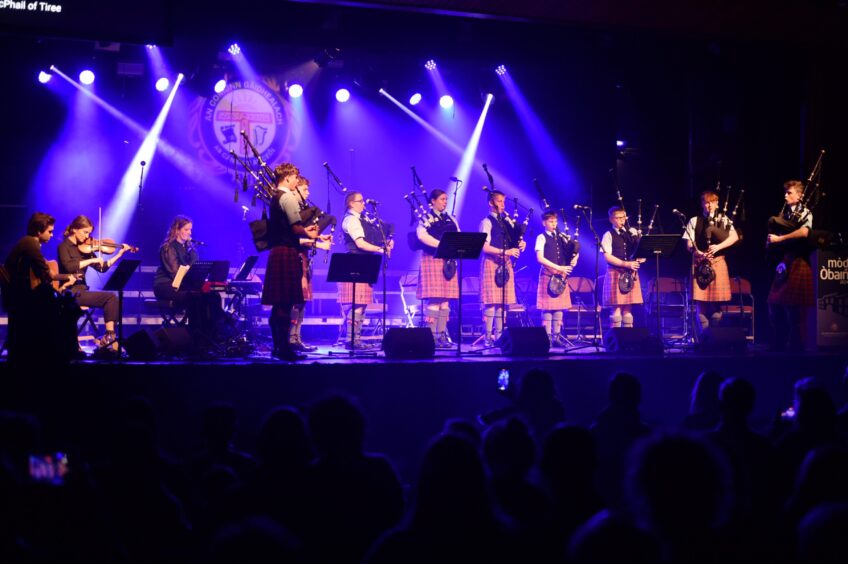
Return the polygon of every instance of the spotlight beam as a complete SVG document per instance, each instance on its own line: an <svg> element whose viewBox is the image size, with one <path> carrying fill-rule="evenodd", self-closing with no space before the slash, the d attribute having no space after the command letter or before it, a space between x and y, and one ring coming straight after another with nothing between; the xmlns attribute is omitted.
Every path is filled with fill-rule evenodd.
<svg viewBox="0 0 848 564"><path fill-rule="evenodd" d="M493 99L493 95L489 94L470 138L463 153L459 164L454 173L455 177L463 181L468 178L474 163L485 121ZM461 215L462 208L464 201L464 197L467 191L457 192L456 207L456 214Z"/></svg>

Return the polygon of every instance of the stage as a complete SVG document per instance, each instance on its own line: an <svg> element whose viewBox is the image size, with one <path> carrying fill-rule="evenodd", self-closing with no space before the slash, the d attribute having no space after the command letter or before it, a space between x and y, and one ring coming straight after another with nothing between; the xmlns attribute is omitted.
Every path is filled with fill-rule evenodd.
<svg viewBox="0 0 848 564"><path fill-rule="evenodd" d="M127 399L142 395L151 401L160 430L159 447L178 458L196 447L201 428L200 413L210 403L224 401L234 404L240 416L236 446L252 451L263 416L276 405L293 405L303 409L320 396L339 391L357 398L368 417L366 447L389 455L405 479L412 479L420 455L428 441L449 418L475 419L480 415L512 404L510 397L497 389L497 373L504 368L510 371L512 384L532 367L551 372L569 424L589 425L604 406L607 379L618 370L635 374L643 385L642 419L659 429L677 425L687 412L692 384L701 370L714 369L724 376L740 376L752 381L758 393L752 425L764 430L777 413L791 404L793 381L814 375L828 388L837 404L844 400L840 381L848 359L846 352L770 353L753 346L741 355L672 352L652 356L611 354L591 348L541 357L506 357L496 349L483 355L456 357L455 352L439 351L433 359L400 361L383 358L351 358L327 355L328 347L322 347L306 361L290 364L274 361L264 353L250 358L201 361L80 361L55 374L13 373L5 363L0 364L0 408L33 412L42 420L49 445L86 450L106 443Z"/></svg>

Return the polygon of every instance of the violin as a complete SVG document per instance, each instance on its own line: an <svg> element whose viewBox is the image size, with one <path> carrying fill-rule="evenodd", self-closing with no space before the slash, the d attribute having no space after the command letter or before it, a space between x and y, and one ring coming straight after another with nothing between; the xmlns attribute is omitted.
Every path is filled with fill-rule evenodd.
<svg viewBox="0 0 848 564"><path fill-rule="evenodd" d="M98 239L94 239L89 237L82 243L77 246L82 253L89 254L96 252L100 252L106 254L112 254L124 247L125 244L117 243L113 240L108 238ZM139 251L138 247L128 245L128 251L134 253Z"/></svg>

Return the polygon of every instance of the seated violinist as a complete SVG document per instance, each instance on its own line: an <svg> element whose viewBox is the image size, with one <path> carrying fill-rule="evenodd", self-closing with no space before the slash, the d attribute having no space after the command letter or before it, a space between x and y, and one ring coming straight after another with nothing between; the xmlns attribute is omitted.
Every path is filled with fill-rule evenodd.
<svg viewBox="0 0 848 564"><path fill-rule="evenodd" d="M105 325L105 333L99 345L104 348L113 344L116 340L115 323L118 319L119 307L117 296L111 292L89 290L85 280L89 266L101 273L105 272L119 260L131 247L125 244L107 248L98 241L90 239L94 228L92 221L84 215L78 215L63 232L64 239L58 246L59 273L73 275L77 281L69 288L80 306L102 308ZM97 252L116 251L115 255L107 260L96 254Z"/></svg>

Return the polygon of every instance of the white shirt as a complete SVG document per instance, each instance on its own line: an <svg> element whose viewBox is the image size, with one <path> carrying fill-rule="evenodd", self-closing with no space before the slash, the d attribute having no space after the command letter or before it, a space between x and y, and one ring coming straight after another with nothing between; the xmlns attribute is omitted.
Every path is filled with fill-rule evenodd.
<svg viewBox="0 0 848 564"><path fill-rule="evenodd" d="M601 242L601 249L603 253L608 254L612 254L612 232L611 234L612 227L606 231L602 237ZM637 229L630 227L629 233L634 236L638 235Z"/></svg>
<svg viewBox="0 0 848 564"><path fill-rule="evenodd" d="M695 242L695 231L697 223L698 216L690 218L682 236L683 239L690 241L694 244ZM732 224L729 232L736 232L735 228ZM705 218L705 222L709 220L709 217L703 216Z"/></svg>
<svg viewBox="0 0 848 564"><path fill-rule="evenodd" d="M348 209L345 214L342 224L342 230L350 236L352 240L356 241L357 239L365 237L364 230L361 223L361 214L351 209Z"/></svg>

